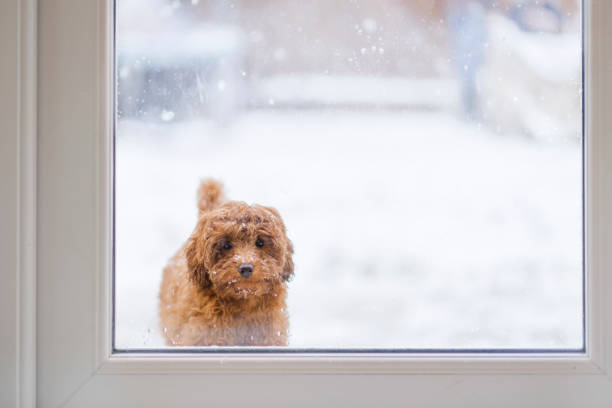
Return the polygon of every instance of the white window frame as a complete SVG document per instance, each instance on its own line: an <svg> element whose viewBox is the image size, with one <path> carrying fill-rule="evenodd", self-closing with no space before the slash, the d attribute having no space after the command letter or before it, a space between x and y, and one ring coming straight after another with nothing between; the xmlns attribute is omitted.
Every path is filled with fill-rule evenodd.
<svg viewBox="0 0 612 408"><path fill-rule="evenodd" d="M612 115L609 107L612 101L612 0L585 0L585 109L586 303L586 352L573 354L536 353L512 354L293 354L273 353L249 354L143 353L113 354L111 339L112 194L113 190L112 147L112 12L112 0L1 0L0 7L0 256L3 274L0 286L0 314L3 323L0 341L0 405L4 407L213 406L381 406L387 405L497 407L612 407L612 299L612 210Z"/></svg>

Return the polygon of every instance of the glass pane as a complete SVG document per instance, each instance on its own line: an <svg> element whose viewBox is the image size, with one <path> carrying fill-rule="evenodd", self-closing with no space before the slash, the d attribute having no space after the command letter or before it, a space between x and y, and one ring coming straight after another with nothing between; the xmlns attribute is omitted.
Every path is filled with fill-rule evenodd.
<svg viewBox="0 0 612 408"><path fill-rule="evenodd" d="M287 346L294 349L526 349L577 350L583 347L582 202L582 74L580 0L385 0L116 0L117 125L116 130L116 169L115 346L119 349L200 346ZM200 211L195 201L201 180L209 180L200 191Z"/></svg>

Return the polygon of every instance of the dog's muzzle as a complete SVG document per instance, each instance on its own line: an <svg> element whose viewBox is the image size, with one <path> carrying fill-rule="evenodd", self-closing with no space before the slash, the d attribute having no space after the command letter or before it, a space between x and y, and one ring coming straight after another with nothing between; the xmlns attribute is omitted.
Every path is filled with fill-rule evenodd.
<svg viewBox="0 0 612 408"><path fill-rule="evenodd" d="M241 276L245 278L247 278L252 275L253 271L253 265L251 264L242 264L238 266L238 270Z"/></svg>

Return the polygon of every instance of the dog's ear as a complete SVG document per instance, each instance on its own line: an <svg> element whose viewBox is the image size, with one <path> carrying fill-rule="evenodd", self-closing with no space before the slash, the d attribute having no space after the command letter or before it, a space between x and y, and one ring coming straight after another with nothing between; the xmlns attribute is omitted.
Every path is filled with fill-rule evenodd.
<svg viewBox="0 0 612 408"><path fill-rule="evenodd" d="M273 215L274 220L280 227L285 238L285 250L283 268L281 276L284 281L288 281L292 278L294 274L293 253L294 251L292 242L286 236L286 228L280 214L277 209L273 207L269 207L265 206L263 208Z"/></svg>
<svg viewBox="0 0 612 408"><path fill-rule="evenodd" d="M208 272L207 262L209 247L208 249L207 240L203 233L204 228L200 225L206 223L201 220L199 225L189 239L185 249L185 255L189 274L191 279L203 289L212 285Z"/></svg>
<svg viewBox="0 0 612 408"><path fill-rule="evenodd" d="M294 269L293 258L292 260L294 250L293 249L293 245L291 241L287 238L287 243L285 251L285 256L283 268L281 276L284 281L289 281L294 275Z"/></svg>

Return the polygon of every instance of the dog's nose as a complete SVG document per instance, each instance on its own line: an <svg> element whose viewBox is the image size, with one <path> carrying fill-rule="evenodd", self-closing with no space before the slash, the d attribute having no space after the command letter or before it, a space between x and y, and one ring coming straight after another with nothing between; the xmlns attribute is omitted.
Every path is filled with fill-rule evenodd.
<svg viewBox="0 0 612 408"><path fill-rule="evenodd" d="M238 268L239 272L243 277L247 278L252 275L253 271L253 265L251 264L240 264Z"/></svg>

